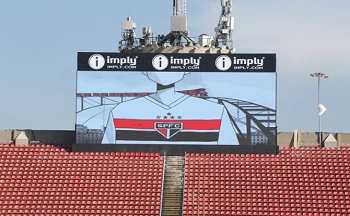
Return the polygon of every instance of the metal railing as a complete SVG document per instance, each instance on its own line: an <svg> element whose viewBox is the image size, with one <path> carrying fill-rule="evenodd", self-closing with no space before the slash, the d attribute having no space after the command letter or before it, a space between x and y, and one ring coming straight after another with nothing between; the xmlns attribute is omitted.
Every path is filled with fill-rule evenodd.
<svg viewBox="0 0 350 216"><path fill-rule="evenodd" d="M162 179L162 184L161 191L162 191L161 195L160 210L160 216L162 216L163 199L164 193L164 185L165 177L166 161L166 152L164 152L163 170Z"/></svg>
<svg viewBox="0 0 350 216"><path fill-rule="evenodd" d="M186 151L185 153L184 159L183 174L183 179L182 186L183 190L182 194L183 192L182 197L182 205L181 212L182 214L180 215L183 215L184 207L184 203L185 187L185 183L186 171L185 173L186 169Z"/></svg>

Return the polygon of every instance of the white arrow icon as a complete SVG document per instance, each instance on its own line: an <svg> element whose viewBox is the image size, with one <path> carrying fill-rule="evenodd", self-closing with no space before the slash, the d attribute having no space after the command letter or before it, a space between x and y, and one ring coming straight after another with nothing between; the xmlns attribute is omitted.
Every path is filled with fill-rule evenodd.
<svg viewBox="0 0 350 216"><path fill-rule="evenodd" d="M318 107L319 107L319 111L318 115L321 116L325 113L327 109L323 104L319 104Z"/></svg>

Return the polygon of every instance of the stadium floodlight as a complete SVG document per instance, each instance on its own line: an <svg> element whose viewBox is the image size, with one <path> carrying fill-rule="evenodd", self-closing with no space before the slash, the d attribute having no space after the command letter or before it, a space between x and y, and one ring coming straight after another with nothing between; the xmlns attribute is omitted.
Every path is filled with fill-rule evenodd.
<svg viewBox="0 0 350 216"><path fill-rule="evenodd" d="M312 77L314 77L318 79L318 106L320 110L320 112L318 114L318 124L319 128L318 135L318 143L320 143L323 148L324 146L322 135L321 124L321 117L323 113L324 113L326 109L320 102L320 78L329 78L329 76L327 74L318 72L319 73L314 73L309 75Z"/></svg>

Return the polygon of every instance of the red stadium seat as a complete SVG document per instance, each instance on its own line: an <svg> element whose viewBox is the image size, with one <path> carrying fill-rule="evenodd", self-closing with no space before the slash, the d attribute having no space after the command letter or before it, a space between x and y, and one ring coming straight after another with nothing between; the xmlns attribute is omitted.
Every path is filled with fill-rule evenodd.
<svg viewBox="0 0 350 216"><path fill-rule="evenodd" d="M240 155L214 154L186 154L185 177L184 210L187 215L205 214L216 215L229 215L227 208L216 208L208 211L209 202L199 206L199 197L204 197L215 205L231 206L231 214L235 215L301 215L300 212L304 212L308 215L333 215L349 214L349 206L345 205L349 192L349 184L343 181L349 178L349 151L345 154L337 149L325 150L321 148L308 147L303 149L287 148L281 148L281 155ZM254 202L248 197L263 197ZM206 180L202 182L200 176L206 176ZM222 197L218 200L212 199L214 197ZM198 208L193 208L193 204L197 204Z"/></svg>
<svg viewBox="0 0 350 216"><path fill-rule="evenodd" d="M53 146L45 146L39 145L24 147L5 147L0 144L0 168L3 176L0 180L0 189L2 193L0 197L0 215L7 215L119 215L160 215L161 190L163 167L163 158L158 154L149 154L145 157L141 157L142 153L72 153L64 149ZM114 202L118 200L124 200L127 204L122 212L117 211L118 206ZM136 200L144 199L142 206L145 210L138 210L141 206L136 204ZM152 169L148 163L152 159Z"/></svg>
<svg viewBox="0 0 350 216"><path fill-rule="evenodd" d="M2 173L0 180L0 215L146 215L159 215L161 202L163 169L164 157L156 153L135 153L131 152L113 153L71 153L65 149L61 149L54 146L46 146L38 145L20 148L13 146L5 147L0 144L0 169ZM323 148L305 147L300 149L292 148L281 148L281 155L252 155L204 154L187 153L185 163L183 215L303 215L349 215L350 209L348 202L350 198L349 186L350 172L349 159L350 151L344 148L324 150Z"/></svg>

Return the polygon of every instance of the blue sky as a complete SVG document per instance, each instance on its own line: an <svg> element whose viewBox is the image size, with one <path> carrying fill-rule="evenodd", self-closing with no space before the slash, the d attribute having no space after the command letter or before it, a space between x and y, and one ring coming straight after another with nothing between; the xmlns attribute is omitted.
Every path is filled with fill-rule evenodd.
<svg viewBox="0 0 350 216"><path fill-rule="evenodd" d="M0 129L18 128L45 129L74 129L75 118L76 52L90 51L95 52L117 52L121 22L130 15L137 24L137 34L141 35L142 26L150 26L156 34L169 33L172 0L151 0L147 1L133 0L124 1L112 0L93 1L89 0L30 0L1 0L0 5L0 99L1 103L0 122ZM233 0L233 13L235 20L234 42L238 53L277 53L278 91L277 115L278 131L291 131L298 128L304 131L318 131L317 100L317 79L309 77L309 73L320 72L327 73L331 78L321 81L321 102L329 109L322 117L322 130L333 132L350 132L350 96L350 27L350 0L296 0L292 1L282 0ZM220 11L219 0L188 0L187 9L190 35L196 37L203 33L214 35L213 30L218 21Z"/></svg>

